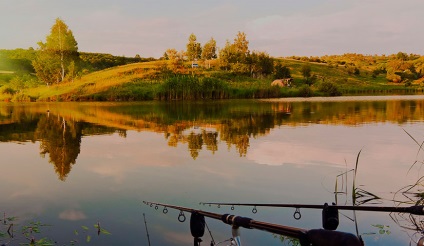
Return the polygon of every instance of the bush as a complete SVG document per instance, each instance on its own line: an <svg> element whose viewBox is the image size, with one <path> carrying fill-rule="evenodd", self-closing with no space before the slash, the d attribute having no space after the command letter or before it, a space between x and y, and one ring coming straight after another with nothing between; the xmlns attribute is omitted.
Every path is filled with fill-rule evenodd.
<svg viewBox="0 0 424 246"><path fill-rule="evenodd" d="M274 79L291 78L290 68L284 66L280 63L277 63L274 68L275 73L274 74Z"/></svg>
<svg viewBox="0 0 424 246"><path fill-rule="evenodd" d="M298 92L300 97L309 97L313 96L313 92L309 85L304 85L300 87Z"/></svg>
<svg viewBox="0 0 424 246"><path fill-rule="evenodd" d="M322 92L327 96L340 96L343 94L339 91L338 86L331 82L322 82L319 86L319 91Z"/></svg>

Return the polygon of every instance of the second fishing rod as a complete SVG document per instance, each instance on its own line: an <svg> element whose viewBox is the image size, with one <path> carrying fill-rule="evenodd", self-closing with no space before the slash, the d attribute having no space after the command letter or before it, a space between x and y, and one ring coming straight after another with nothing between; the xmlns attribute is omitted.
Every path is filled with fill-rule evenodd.
<svg viewBox="0 0 424 246"><path fill-rule="evenodd" d="M327 204L322 205L304 204L291 204L269 203L229 203L207 202L201 202L200 205L209 205L228 206L232 206L232 211L234 208L234 206L250 206L254 207L252 211L254 213L258 212L257 211L256 207L277 207L284 208L282 207L299 209L302 208L313 209L317 209L332 208L340 210L362 211L383 212L406 213L417 215L424 215L424 206L395 207L385 206L358 206Z"/></svg>

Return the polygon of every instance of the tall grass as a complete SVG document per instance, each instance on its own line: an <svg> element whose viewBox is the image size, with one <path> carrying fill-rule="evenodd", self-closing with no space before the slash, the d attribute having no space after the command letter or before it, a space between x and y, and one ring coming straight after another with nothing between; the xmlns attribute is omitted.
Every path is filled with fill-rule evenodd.
<svg viewBox="0 0 424 246"><path fill-rule="evenodd" d="M221 80L214 78L202 78L191 76L186 75L182 75L169 78L160 86L155 97L161 100L186 100L209 99L222 99L229 98L229 89L226 83Z"/></svg>

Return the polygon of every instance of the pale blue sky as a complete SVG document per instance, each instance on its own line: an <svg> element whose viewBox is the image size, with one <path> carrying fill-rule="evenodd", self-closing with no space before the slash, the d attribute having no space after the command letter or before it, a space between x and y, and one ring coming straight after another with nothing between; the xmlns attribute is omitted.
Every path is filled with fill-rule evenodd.
<svg viewBox="0 0 424 246"><path fill-rule="evenodd" d="M203 45L211 36L217 40L218 46L222 47L227 39L233 40L238 31L246 32L251 50L266 51L273 56L286 56L297 55L302 56L351 53L374 54L391 54L400 51L424 55L424 34L423 30L424 16L424 0L262 0L216 0L212 1L200 0L122 0L118 1L106 0L0 0L0 49L37 47L37 41L44 41L57 17L62 18L72 31L79 45L79 51L110 53L116 55L134 56L139 53L142 57L152 56L157 58L161 56L167 48L184 49L190 34L194 33Z"/></svg>

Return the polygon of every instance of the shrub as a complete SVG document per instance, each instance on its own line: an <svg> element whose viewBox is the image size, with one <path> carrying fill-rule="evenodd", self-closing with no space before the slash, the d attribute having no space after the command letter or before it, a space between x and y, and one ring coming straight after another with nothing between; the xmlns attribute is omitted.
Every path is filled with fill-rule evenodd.
<svg viewBox="0 0 424 246"><path fill-rule="evenodd" d="M340 96L343 94L339 91L338 86L331 82L322 82L319 86L319 91L324 93L325 95L330 96Z"/></svg>
<svg viewBox="0 0 424 246"><path fill-rule="evenodd" d="M298 92L300 97L309 97L313 96L313 92L309 85L304 85L300 87Z"/></svg>

